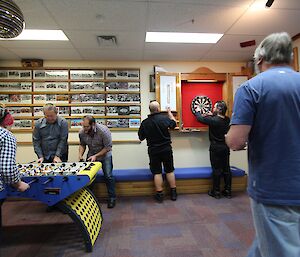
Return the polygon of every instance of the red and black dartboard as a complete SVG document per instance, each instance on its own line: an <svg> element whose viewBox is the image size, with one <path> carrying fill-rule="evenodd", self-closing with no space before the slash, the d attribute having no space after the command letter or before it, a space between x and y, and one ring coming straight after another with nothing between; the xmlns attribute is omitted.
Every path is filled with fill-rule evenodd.
<svg viewBox="0 0 300 257"><path fill-rule="evenodd" d="M196 108L199 107L200 109L200 113L203 114L204 114L211 111L212 109L212 102L210 98L206 96L197 96L192 100L191 105L191 110L194 115L196 112Z"/></svg>

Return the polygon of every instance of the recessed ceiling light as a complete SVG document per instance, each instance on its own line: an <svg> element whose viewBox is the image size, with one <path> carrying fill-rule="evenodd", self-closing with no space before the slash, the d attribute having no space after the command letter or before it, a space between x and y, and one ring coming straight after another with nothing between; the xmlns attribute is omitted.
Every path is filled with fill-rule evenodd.
<svg viewBox="0 0 300 257"><path fill-rule="evenodd" d="M216 43L223 35L224 34L210 33L189 33L169 32L147 32L145 42L151 42L172 43Z"/></svg>
<svg viewBox="0 0 300 257"><path fill-rule="evenodd" d="M66 36L62 30L44 30L28 29L24 29L20 35L14 38L8 39L0 39L3 40L52 40L63 41L67 41L69 40Z"/></svg>

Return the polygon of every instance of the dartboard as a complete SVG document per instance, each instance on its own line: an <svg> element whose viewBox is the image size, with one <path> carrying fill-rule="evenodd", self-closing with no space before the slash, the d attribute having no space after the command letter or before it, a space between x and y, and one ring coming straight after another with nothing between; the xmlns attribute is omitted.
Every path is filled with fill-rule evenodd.
<svg viewBox="0 0 300 257"><path fill-rule="evenodd" d="M200 113L203 114L207 113L207 112L211 111L212 107L212 103L210 98L206 96L197 96L192 100L191 105L191 109L193 114L197 113L196 112L195 110L198 106L200 109Z"/></svg>

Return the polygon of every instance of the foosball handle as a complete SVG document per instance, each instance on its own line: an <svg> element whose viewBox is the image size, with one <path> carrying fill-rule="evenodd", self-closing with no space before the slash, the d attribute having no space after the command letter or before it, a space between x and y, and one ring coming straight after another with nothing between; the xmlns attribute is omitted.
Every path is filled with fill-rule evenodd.
<svg viewBox="0 0 300 257"><path fill-rule="evenodd" d="M38 178L35 178L30 181L26 183L30 185L31 185L31 184L39 181Z"/></svg>
<svg viewBox="0 0 300 257"><path fill-rule="evenodd" d="M53 181L53 178L50 178L48 179L41 184L45 185L48 184L48 183Z"/></svg>

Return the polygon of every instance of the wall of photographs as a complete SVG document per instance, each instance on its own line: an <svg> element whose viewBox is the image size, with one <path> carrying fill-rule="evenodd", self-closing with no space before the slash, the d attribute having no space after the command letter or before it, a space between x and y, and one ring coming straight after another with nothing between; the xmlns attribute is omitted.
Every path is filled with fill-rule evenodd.
<svg viewBox="0 0 300 257"><path fill-rule="evenodd" d="M29 131L33 129L35 120L43 117L43 105L47 103L53 103L58 107L59 115L63 116L69 121L70 131L77 131L81 127L82 117L86 115L93 115L98 123L104 124L113 130L138 130L141 120L140 73L140 69L127 69L125 68L107 69L29 69L7 68L0 70L0 103L4 103L15 118L14 131Z"/></svg>

